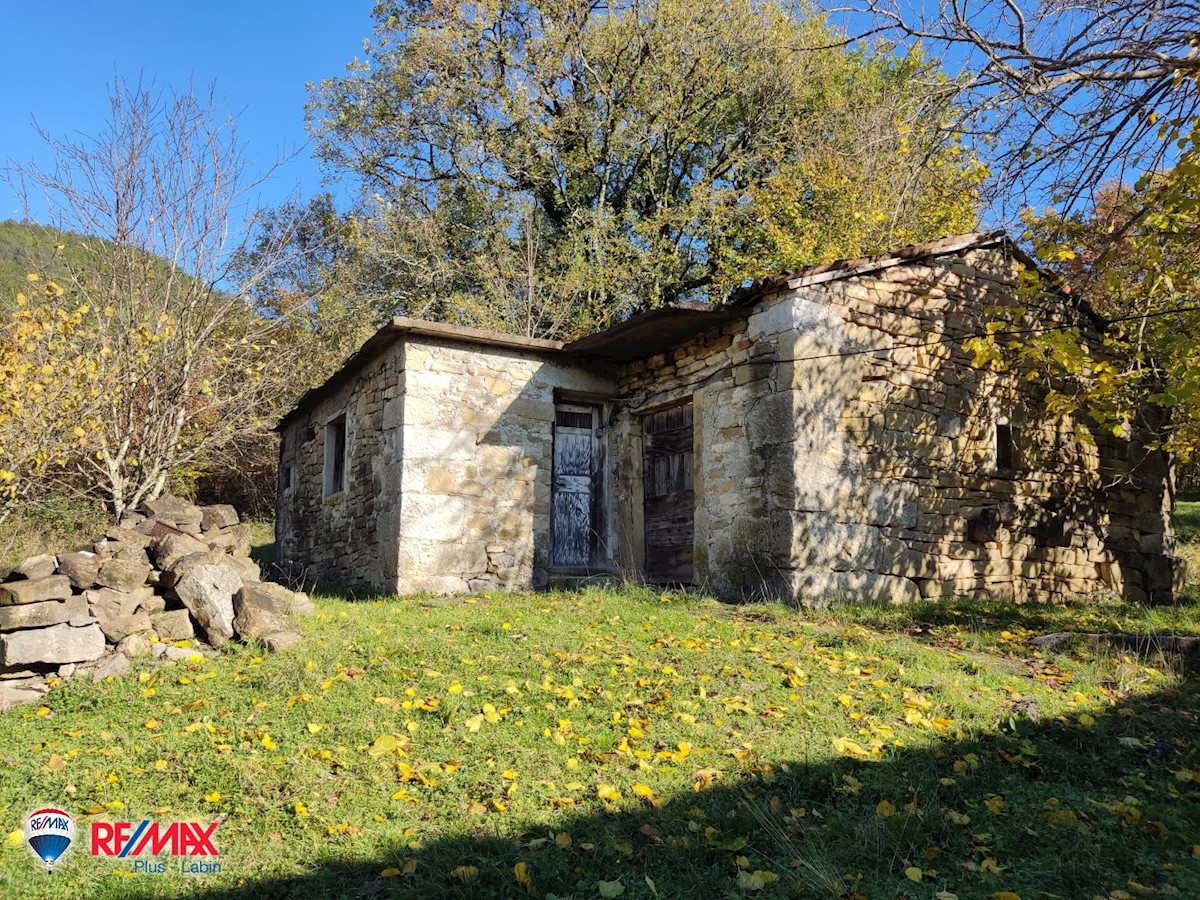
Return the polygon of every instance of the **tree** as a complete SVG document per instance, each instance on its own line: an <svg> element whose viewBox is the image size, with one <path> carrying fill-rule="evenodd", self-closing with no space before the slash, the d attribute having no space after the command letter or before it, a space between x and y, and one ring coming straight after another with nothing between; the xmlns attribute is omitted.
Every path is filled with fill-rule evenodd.
<svg viewBox="0 0 1200 900"><path fill-rule="evenodd" d="M17 507L38 500L64 486L63 478L82 451L86 452L88 434L96 430L100 391L99 364L86 323L87 309L56 305L64 290L54 281L43 281L37 273L30 273L28 290L15 293L13 311L0 320L0 523Z"/></svg>
<svg viewBox="0 0 1200 900"><path fill-rule="evenodd" d="M88 451L68 460L84 484L97 486L117 515L162 491L169 477L216 454L237 435L260 427L287 392L289 361L281 346L282 319L254 308L248 301L252 285L279 260L264 247L259 266L236 284L227 281L229 261L249 231L240 222L254 219L247 196L262 179L252 177L232 120L210 95L156 90L120 80L112 87L109 124L98 136L59 140L42 133L55 159L51 166L13 164L8 177L22 189L42 193L54 227L82 235L58 296L40 298L56 316L61 308L81 311L80 331L92 360L89 420L76 422ZM63 412L46 400L48 416Z"/></svg>
<svg viewBox="0 0 1200 900"><path fill-rule="evenodd" d="M891 0L869 0L878 30L897 32L964 62L962 127L996 174L987 192L1001 214L1016 207L1028 229L1022 237L1059 277L1062 289L1091 301L1112 322L1103 356L1087 352L1069 332L1051 331L1016 334L1002 323L979 343L982 357L1006 364L1018 356L1047 377L1064 374L1066 388L1052 397L1065 410L1086 409L1098 425L1125 435L1167 410L1166 426L1155 426L1149 439L1188 459L1200 445L1200 362L1194 350L1200 330L1200 260L1196 249L1200 244L1200 7L1191 0L1124 0L1101 4L1034 0L947 0L929 20L912 20Z"/></svg>
<svg viewBox="0 0 1200 900"><path fill-rule="evenodd" d="M1200 109L1200 5L1193 0L1119 0L1102 3L1048 0L944 0L929 18L912 19L910 9L890 0L866 0L875 17L873 31L896 32L963 62L963 128L987 146L998 200L1040 206L1047 202L1068 210L1089 205L1092 193L1107 181L1134 182L1144 173L1168 168L1177 157Z"/></svg>
<svg viewBox="0 0 1200 900"><path fill-rule="evenodd" d="M980 169L938 127L953 119L951 84L918 53L898 57L886 49L795 50L837 41L826 22L786 3L730 0L701 5L680 0L504 0L498 3L398 0L378 5L366 59L316 89L308 111L320 153L331 170L360 178L365 198L354 223L358 258L394 288L379 298L381 312L388 308L540 334L570 334L593 329L636 309L681 299L717 299L748 276L971 228Z"/></svg>
<svg viewBox="0 0 1200 900"><path fill-rule="evenodd" d="M1135 186L1109 184L1098 191L1089 212L1030 216L1030 236L1036 249L1051 262L1067 290L1089 298L1113 324L1108 340L1112 366L1078 365L1073 373L1079 399L1097 421L1126 434L1149 407L1168 411L1169 417L1157 440L1186 463L1191 460L1200 444L1200 304L1200 131L1192 131L1186 149L1172 169L1141 178ZM1033 336L1024 352L1042 355L1049 338Z"/></svg>

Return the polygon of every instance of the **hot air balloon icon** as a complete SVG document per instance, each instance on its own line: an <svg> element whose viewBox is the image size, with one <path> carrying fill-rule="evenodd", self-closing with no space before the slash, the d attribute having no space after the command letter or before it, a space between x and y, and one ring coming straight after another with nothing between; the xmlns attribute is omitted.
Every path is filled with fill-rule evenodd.
<svg viewBox="0 0 1200 900"><path fill-rule="evenodd" d="M74 823L72 817L65 811L55 808L43 808L31 813L26 819L25 834L27 842L34 853L45 865L48 872L52 871L54 865L70 846L74 837Z"/></svg>

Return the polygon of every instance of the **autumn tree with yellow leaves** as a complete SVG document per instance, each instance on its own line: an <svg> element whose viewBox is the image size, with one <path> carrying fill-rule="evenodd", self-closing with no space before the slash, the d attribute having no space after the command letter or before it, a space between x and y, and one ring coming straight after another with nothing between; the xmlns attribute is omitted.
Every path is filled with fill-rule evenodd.
<svg viewBox="0 0 1200 900"><path fill-rule="evenodd" d="M79 236L61 282L27 292L17 312L0 326L11 339L0 352L0 370L5 372L0 457L10 501L50 487L50 478L102 497L115 516L160 493L177 473L212 463L238 436L262 431L294 394L289 360L302 352L302 343L289 336L287 310L262 311L248 299L252 284L280 258L264 251L256 268L231 280L229 266L254 226L246 195L263 179L251 175L234 124L212 96L164 91L120 81L112 87L109 125L99 135L63 141L43 133L54 160L52 166L16 165L9 180L44 197L56 232ZM39 439L23 444L22 434L32 427Z"/></svg>
<svg viewBox="0 0 1200 900"><path fill-rule="evenodd" d="M56 305L64 290L54 282L41 283L40 276L31 272L29 291L17 294L15 312L0 321L0 522L17 506L71 481L69 474L73 462L86 450L89 434L96 432L99 391L99 360L93 353L92 336L85 323L88 309Z"/></svg>

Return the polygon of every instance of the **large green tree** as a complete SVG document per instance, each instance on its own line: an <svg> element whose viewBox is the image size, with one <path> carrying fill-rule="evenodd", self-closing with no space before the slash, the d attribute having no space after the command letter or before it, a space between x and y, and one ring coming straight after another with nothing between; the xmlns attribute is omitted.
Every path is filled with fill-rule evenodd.
<svg viewBox="0 0 1200 900"><path fill-rule="evenodd" d="M568 334L600 326L631 310L681 299L718 299L741 280L788 266L810 264L970 228L975 222L975 191L983 173L942 127L952 119L951 84L920 54L854 47L807 7L781 2L654 0L495 0L403 0L378 4L365 57L315 90L309 116L321 155L332 171L360 179L364 202L343 236L378 294L376 308L473 322L533 334Z"/></svg>

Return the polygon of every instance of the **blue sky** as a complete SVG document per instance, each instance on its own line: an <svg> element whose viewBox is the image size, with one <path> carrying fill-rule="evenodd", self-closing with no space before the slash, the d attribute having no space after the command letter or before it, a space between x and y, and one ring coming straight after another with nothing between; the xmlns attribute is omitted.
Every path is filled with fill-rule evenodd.
<svg viewBox="0 0 1200 900"><path fill-rule="evenodd" d="M259 171L295 149L301 151L261 188L261 201L270 206L297 190L306 198L321 190L321 174L308 149L304 122L305 84L340 74L349 60L362 53L362 38L371 31L371 0L191 0L108 0L0 0L0 15L7 39L0 60L0 162L46 160L44 146L30 127L33 119L55 136L94 133L102 128L107 114L107 91L114 75L185 88L190 79L199 89L215 83L217 94L238 116L239 134ZM7 185L0 184L0 219L22 217L19 202Z"/></svg>

